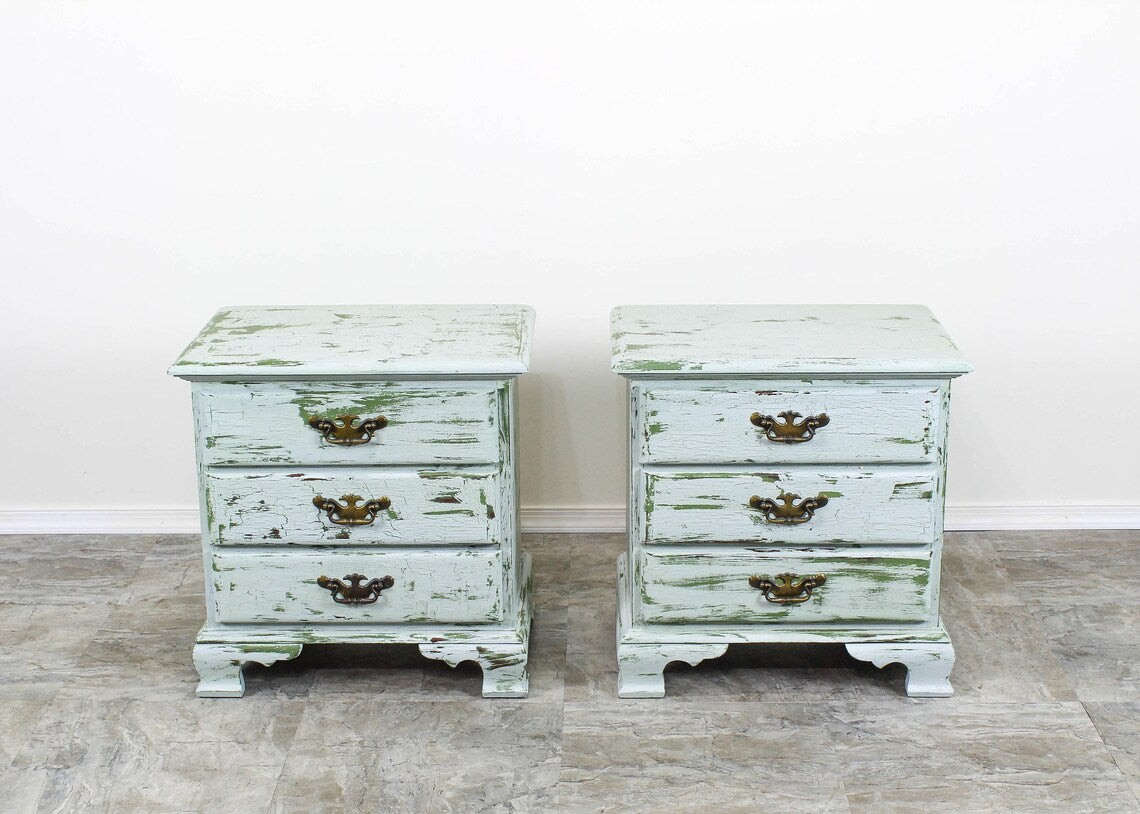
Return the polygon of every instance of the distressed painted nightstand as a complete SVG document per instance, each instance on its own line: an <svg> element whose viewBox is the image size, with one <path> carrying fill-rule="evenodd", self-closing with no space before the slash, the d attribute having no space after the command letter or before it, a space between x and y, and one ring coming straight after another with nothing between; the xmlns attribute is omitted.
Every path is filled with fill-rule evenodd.
<svg viewBox="0 0 1140 814"><path fill-rule="evenodd" d="M203 534L207 619L193 647L201 697L238 697L244 693L243 665L295 658L306 643L415 643L425 656L447 662L476 661L483 669L483 696L525 696L530 618L530 560L519 547L515 438L516 377L527 370L534 312L527 306L400 306L231 307L219 311L168 371L191 382Z"/></svg>
<svg viewBox="0 0 1140 814"><path fill-rule="evenodd" d="M950 381L971 369L932 314L922 306L623 306L612 311L612 369L630 380L630 493L627 552L619 560L618 617L619 697L662 697L664 667L674 660L692 664L721 655L732 642L842 642L853 657L881 666L898 661L907 667L906 692L913 696L949 696L954 651L938 612Z"/></svg>

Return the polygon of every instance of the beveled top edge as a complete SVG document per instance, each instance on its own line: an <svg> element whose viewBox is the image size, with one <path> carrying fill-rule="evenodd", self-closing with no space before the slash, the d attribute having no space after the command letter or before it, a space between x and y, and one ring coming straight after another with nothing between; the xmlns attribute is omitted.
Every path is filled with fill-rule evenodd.
<svg viewBox="0 0 1140 814"><path fill-rule="evenodd" d="M785 377L804 375L840 378L854 375L882 377L959 376L973 369L928 308L921 305L627 305L615 307L611 313L611 370L629 378L708 378L743 375Z"/></svg>
<svg viewBox="0 0 1140 814"><path fill-rule="evenodd" d="M221 308L167 370L170 375L188 380L345 378L360 377L477 377L512 376L528 372L535 314L531 306L514 304L431 305L352 305L230 306Z"/></svg>

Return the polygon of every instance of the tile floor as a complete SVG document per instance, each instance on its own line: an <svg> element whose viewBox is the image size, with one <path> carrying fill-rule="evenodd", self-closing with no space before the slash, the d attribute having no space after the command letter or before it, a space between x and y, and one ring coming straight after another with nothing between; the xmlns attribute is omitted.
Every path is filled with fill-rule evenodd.
<svg viewBox="0 0 1140 814"><path fill-rule="evenodd" d="M197 699L189 648L203 616L198 544L193 537L0 537L0 559L8 587L0 601L0 811L7 812L715 812L1140 812L1140 531L955 534L947 535L942 612L959 650L953 699L912 700L903 695L901 667L880 670L847 657L841 646L738 646L721 659L667 670L667 698L626 702L615 697L614 563L624 541L617 535L534 535L523 541L535 558L537 594L528 700L483 700L476 667L422 660L414 648L310 647L296 661L248 669L245 699Z"/></svg>

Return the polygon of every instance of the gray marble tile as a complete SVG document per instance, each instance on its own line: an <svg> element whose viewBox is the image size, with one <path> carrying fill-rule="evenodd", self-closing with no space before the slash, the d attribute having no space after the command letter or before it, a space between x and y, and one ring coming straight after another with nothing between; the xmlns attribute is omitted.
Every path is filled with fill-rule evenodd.
<svg viewBox="0 0 1140 814"><path fill-rule="evenodd" d="M849 810L839 768L830 751L827 733L813 724L811 708L803 705L767 704L678 703L665 701L568 702L565 710L559 811L645 812L662 810L736 812L774 810L825 812Z"/></svg>
<svg viewBox="0 0 1140 814"><path fill-rule="evenodd" d="M998 553L993 547L985 533L947 533L944 539L941 584L942 602L954 597L961 604L1010 605L1021 604L1022 600L1015 589Z"/></svg>
<svg viewBox="0 0 1140 814"><path fill-rule="evenodd" d="M280 772L280 766L249 763L246 747L238 744L173 744L164 752L140 751L131 743L93 744L89 762L69 768L11 768L0 777L0 799L4 799L4 811L22 814L46 813L105 814L162 812L166 814L231 814L236 811L266 811Z"/></svg>
<svg viewBox="0 0 1140 814"><path fill-rule="evenodd" d="M82 689L60 688L13 760L12 766L26 768L73 768L92 761L93 750L104 748L99 745L126 742L145 751L164 753L166 748L189 743L232 743L245 745L258 762L266 764L283 761L303 712L304 701L277 694L264 693L239 699L200 699L177 688L124 687L116 697L97 697Z"/></svg>
<svg viewBox="0 0 1140 814"><path fill-rule="evenodd" d="M1128 781L1137 800L1137 810L1140 810L1140 701L1124 703L1101 703L1085 702L1084 707L1118 767Z"/></svg>
<svg viewBox="0 0 1140 814"><path fill-rule="evenodd" d="M135 686L114 697L94 697L88 692L64 688L56 695L13 760L0 785L21 795L25 811L189 811L266 810L302 713L303 702L265 695L234 701L197 698L175 688L154 691Z"/></svg>
<svg viewBox="0 0 1140 814"><path fill-rule="evenodd" d="M63 681L75 667L83 651L97 635L100 626L112 610L112 605L100 603L85 603L77 606L48 606L30 605L5 607L0 615L0 684L21 684Z"/></svg>
<svg viewBox="0 0 1140 814"><path fill-rule="evenodd" d="M137 571L144 558L157 541L157 537L67 535L63 536L9 536L0 547L0 569L5 575L6 589L0 596L0 605L33 603L37 606L71 606L79 604L112 602Z"/></svg>
<svg viewBox="0 0 1140 814"><path fill-rule="evenodd" d="M511 801L548 798L558 780L562 704L537 704L506 700L485 700L478 703L428 701L413 703L367 698L349 701L315 700L308 705L274 795L271 810L281 812L318 812L376 810L399 812L511 810Z"/></svg>
<svg viewBox="0 0 1140 814"><path fill-rule="evenodd" d="M1083 701L1125 702L1140 701L1140 604L1131 602L1065 606L1050 604L1030 605L1030 611L1065 670L1078 698Z"/></svg>
<svg viewBox="0 0 1140 814"><path fill-rule="evenodd" d="M617 672L616 649L612 648L607 652L577 653L567 653L564 672L564 699L568 702L588 702L596 700L616 700ZM668 692L671 673L666 673L666 691Z"/></svg>
<svg viewBox="0 0 1140 814"><path fill-rule="evenodd" d="M576 585L572 588L568 601L568 625L567 652L590 652L615 648L616 626L616 581L603 585Z"/></svg>
<svg viewBox="0 0 1140 814"><path fill-rule="evenodd" d="M956 659L951 679L956 695L967 700L1024 702L1045 701L1076 701L1076 693L1063 666L1039 628L1033 615L1025 605L985 605L951 594L943 594L943 621L951 633Z"/></svg>
<svg viewBox="0 0 1140 814"><path fill-rule="evenodd" d="M567 595L564 584L564 576L569 569L569 544L563 539L564 535L525 535L522 542L523 549L532 555L532 596L535 607L540 608L566 605Z"/></svg>
<svg viewBox="0 0 1140 814"><path fill-rule="evenodd" d="M986 536L1000 556L1003 565L1022 601L1029 603L1062 605L1101 604L1128 595L1121 592L1119 585L1140 585L1140 559L1133 554L1140 545L1140 531L1116 531L1013 532L989 532ZM1094 575L1112 575L1111 585Z"/></svg>
<svg viewBox="0 0 1140 814"><path fill-rule="evenodd" d="M969 702L958 699L901 699L897 701L831 706L829 719L824 725L830 734L831 748L841 768L852 811L938 811L950 805L955 811L1118 812L1132 810L1135 801L1124 779L1079 703L1018 704Z"/></svg>
<svg viewBox="0 0 1140 814"><path fill-rule="evenodd" d="M1138 603L1115 601L1140 579L1130 565L1117 567L1117 594L1105 597L1094 579L1071 585L1069 574L1109 571L1138 533L1077 533L951 534L943 580L944 618L958 647L954 699L906 699L900 665L881 670L849 658L839 646L734 646L720 659L668 668L665 700L617 700L614 631L614 562L624 546L624 535L526 535L536 571L536 611L531 643L531 698L482 700L479 668L424 660L414 647L309 646L295 661L247 668L247 695L241 700L195 698L191 646L204 617L199 541L194 535L135 538L22 537L4 552L25 586L0 600L0 811L353 811L363 807L389 811L567 812L680 810L911 811L1136 811ZM43 602L29 586L37 573L52 592L73 589L76 602Z"/></svg>
<svg viewBox="0 0 1140 814"><path fill-rule="evenodd" d="M58 684L49 682L23 683L13 684L5 682L0 684L0 772L6 769L19 750L27 740L60 688Z"/></svg>

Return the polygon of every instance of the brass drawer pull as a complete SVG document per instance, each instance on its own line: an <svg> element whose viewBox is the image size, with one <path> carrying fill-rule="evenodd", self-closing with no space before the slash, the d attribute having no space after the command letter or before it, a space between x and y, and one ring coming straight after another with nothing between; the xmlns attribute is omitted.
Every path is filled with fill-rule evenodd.
<svg viewBox="0 0 1140 814"><path fill-rule="evenodd" d="M779 604L799 604L808 601L811 597L815 588L826 582L826 576L822 574L817 574L813 576L799 577L793 573L782 573L773 578L754 576L749 577L750 586L761 591L767 601Z"/></svg>
<svg viewBox="0 0 1140 814"><path fill-rule="evenodd" d="M800 413L793 411L785 411L778 414L778 418L785 419L782 423L778 422L771 416L753 413L750 420L752 424L764 430L766 436L770 441L784 443L801 443L809 441L813 438L817 429L827 425L830 420L826 413L805 417L802 422L796 424L795 419L800 417Z"/></svg>
<svg viewBox="0 0 1140 814"><path fill-rule="evenodd" d="M387 496L378 499L373 499L357 505L363 498L358 495L346 495L342 496L343 505L334 499L327 499L319 495L311 501L317 508L327 513L329 519L333 524L350 526L367 525L372 523L378 513L387 509L391 506L391 502Z"/></svg>
<svg viewBox="0 0 1140 814"><path fill-rule="evenodd" d="M353 424L361 417L351 414L345 414L332 419L313 416L308 419L308 425L320 432L325 440L333 444L344 446L350 446L368 443L377 431L387 426L388 422L384 416L379 416L361 421L357 426Z"/></svg>
<svg viewBox="0 0 1140 814"><path fill-rule="evenodd" d="M334 601L340 604L362 605L375 603L384 589L390 588L395 584L392 576L388 575L381 578L375 578L365 583L366 577L360 574L349 574L344 577L348 582L333 578L331 579L323 575L318 578L317 583L320 588L329 590Z"/></svg>
<svg viewBox="0 0 1140 814"><path fill-rule="evenodd" d="M798 504L793 503L800 495L784 493L778 496L779 503L769 498L761 498L755 495L750 498L749 504L752 508L763 512L766 520L770 523L788 525L805 523L811 520L815 511L828 504L828 498L821 494L813 498L805 498Z"/></svg>

